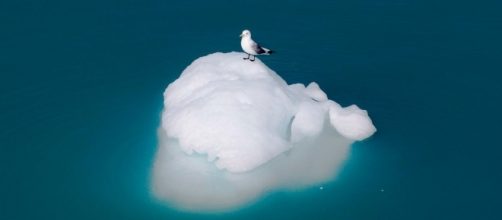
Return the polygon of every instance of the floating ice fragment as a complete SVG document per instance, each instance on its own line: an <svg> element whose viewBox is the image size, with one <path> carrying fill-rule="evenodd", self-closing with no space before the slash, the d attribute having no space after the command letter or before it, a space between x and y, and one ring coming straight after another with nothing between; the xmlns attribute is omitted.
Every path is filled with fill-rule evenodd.
<svg viewBox="0 0 502 220"><path fill-rule="evenodd" d="M242 59L243 53L215 53L199 58L186 68L177 80L170 84L164 93L164 109L162 115L162 124L159 130L159 146L153 170L152 189L155 196L177 207L187 210L201 211L227 210L238 207L257 198L267 192L283 188L299 188L328 181L333 177L346 157L350 144L355 140L361 140L372 135L376 130L366 112L354 105L344 108L328 99L317 83L311 83L306 87L302 84L289 85L278 75L259 60L251 62Z"/></svg>

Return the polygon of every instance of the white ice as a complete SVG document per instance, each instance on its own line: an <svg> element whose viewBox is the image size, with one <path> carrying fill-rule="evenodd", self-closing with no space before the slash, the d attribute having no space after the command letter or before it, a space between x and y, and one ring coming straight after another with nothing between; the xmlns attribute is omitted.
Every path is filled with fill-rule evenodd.
<svg viewBox="0 0 502 220"><path fill-rule="evenodd" d="M288 85L283 79L259 60L252 62L242 59L246 54L232 52L230 53L215 53L199 58L186 68L178 79L169 85L164 94L164 110L162 114L162 124L159 130L159 146L154 165L152 176L152 193L159 199L177 208L194 211L224 211L243 206L268 192L284 189L294 189L325 182L331 180L346 157L351 143L371 136L376 130L366 112L353 105L345 108L328 99L317 83Z"/></svg>

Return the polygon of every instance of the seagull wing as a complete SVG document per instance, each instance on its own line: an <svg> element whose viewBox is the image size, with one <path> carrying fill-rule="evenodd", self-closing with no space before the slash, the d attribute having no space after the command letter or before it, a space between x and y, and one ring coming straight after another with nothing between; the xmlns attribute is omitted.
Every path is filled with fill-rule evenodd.
<svg viewBox="0 0 502 220"><path fill-rule="evenodd" d="M258 44L259 43L253 42L251 46L252 46L253 50L258 54L262 54L267 52Z"/></svg>

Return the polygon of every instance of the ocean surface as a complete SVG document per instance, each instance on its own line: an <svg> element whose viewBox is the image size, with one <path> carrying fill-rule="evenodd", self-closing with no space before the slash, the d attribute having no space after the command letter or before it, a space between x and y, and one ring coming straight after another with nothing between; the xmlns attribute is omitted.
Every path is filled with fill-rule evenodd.
<svg viewBox="0 0 502 220"><path fill-rule="evenodd" d="M59 1L19 1L0 2L0 220L31 219L501 219L502 175L500 133L501 127L502 5L500 1L341 0L333 1L169 1L165 0ZM157 130L163 105L162 91L196 58L215 52L241 51L239 35L243 29L250 29L255 39L278 53L260 59L290 83L318 82L330 98L345 106L355 104L368 111L378 131L372 138L355 144L342 171L335 180L323 186L323 190L314 187L297 192L281 192L272 194L250 206L234 212L221 214L200 214L177 211L153 199L149 189L151 168L157 145Z"/></svg>

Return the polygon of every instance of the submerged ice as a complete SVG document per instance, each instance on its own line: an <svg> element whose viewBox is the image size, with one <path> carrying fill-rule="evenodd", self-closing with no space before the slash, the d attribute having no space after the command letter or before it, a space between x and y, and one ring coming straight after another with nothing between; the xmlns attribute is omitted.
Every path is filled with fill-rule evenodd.
<svg viewBox="0 0 502 220"><path fill-rule="evenodd" d="M257 198L263 194L274 190L298 188L330 180L346 157L350 144L356 140L362 140L372 135L376 130L366 112L353 105L345 108L328 99L317 83L288 85L283 79L259 60L251 62L242 59L243 53L214 53L196 60L186 68L178 79L169 85L164 94L164 109L162 115L162 124L159 130L159 146L153 169L152 190L155 196L178 208L196 211L219 211L238 207Z"/></svg>

